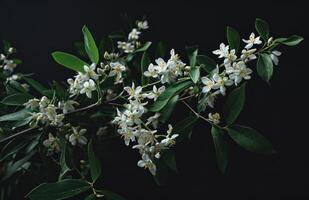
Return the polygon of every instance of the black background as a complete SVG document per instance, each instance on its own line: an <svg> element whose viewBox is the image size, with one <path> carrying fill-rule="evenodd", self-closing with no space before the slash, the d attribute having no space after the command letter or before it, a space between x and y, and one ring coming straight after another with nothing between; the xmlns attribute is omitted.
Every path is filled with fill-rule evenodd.
<svg viewBox="0 0 309 200"><path fill-rule="evenodd" d="M23 72L36 72L35 77L45 83L51 79L64 80L73 74L69 70L64 70L51 59L50 53L56 50L73 52L73 42L82 40L81 28L85 24L90 28L95 38L100 39L109 32L121 29L124 24L121 18L125 13L134 20L146 15L151 27L144 37L155 42L163 40L172 48L178 49L183 56L185 46L199 44L201 54L211 54L211 51L217 48L220 42L225 41L225 27L228 25L236 28L245 39L254 29L254 21L257 16L269 22L272 36L288 36L294 34L302 35L306 39L300 46L280 49L283 53L270 85L263 82L256 76L248 84L246 106L238 122L255 128L272 141L278 153L273 156L262 156L246 152L231 142L229 166L226 175L222 176L216 168L213 145L207 125L201 122L194 130L192 140L178 145L176 149L179 173L170 176L167 186L163 187L156 186L150 175L136 166L138 156L136 152L125 147L122 141L115 140L104 147L105 151L113 152L108 160L104 160L102 186L119 193L131 200L158 199L261 199L292 199L309 198L309 155L309 138L307 128L307 101L306 96L308 92L308 50L306 46L308 35L308 7L300 1L227 1L207 1L203 2L191 1L124 1L70 1L0 0L0 38L11 41L18 50L18 55L25 63L18 68Z"/></svg>

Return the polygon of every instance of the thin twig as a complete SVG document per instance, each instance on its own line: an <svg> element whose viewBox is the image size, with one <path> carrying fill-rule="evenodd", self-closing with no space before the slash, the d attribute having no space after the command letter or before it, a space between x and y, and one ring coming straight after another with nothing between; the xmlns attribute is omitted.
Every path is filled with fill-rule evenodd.
<svg viewBox="0 0 309 200"><path fill-rule="evenodd" d="M4 142L11 139L23 134L36 129L36 128L31 127L31 128L26 129L11 135L0 140L0 143Z"/></svg>

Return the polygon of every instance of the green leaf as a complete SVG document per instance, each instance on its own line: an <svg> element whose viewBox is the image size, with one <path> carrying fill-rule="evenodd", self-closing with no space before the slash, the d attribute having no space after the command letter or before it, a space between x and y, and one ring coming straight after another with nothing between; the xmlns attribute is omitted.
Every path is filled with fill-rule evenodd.
<svg viewBox="0 0 309 200"><path fill-rule="evenodd" d="M195 50L191 53L189 55L190 64L191 68L190 73L191 80L196 84L198 82L200 75L200 71L199 67L196 66L196 58L198 53L198 49Z"/></svg>
<svg viewBox="0 0 309 200"><path fill-rule="evenodd" d="M175 151L171 149L166 149L168 150L164 150L164 151L161 158L170 169L176 172L177 172L177 166L176 162Z"/></svg>
<svg viewBox="0 0 309 200"><path fill-rule="evenodd" d="M40 185L31 191L31 192L26 196L32 200L43 200L41 199L48 200L60 200L69 198L77 195L81 193L86 191L91 188L91 186L83 180L75 179L67 179L69 180L65 180L54 183L44 183Z"/></svg>
<svg viewBox="0 0 309 200"><path fill-rule="evenodd" d="M126 199L118 194L115 193L107 190L98 190L99 192L103 194L105 199L108 200L126 200Z"/></svg>
<svg viewBox="0 0 309 200"><path fill-rule="evenodd" d="M152 42L149 41L145 43L143 47L140 48L135 50L134 53L140 52L144 52L145 51L151 46Z"/></svg>
<svg viewBox="0 0 309 200"><path fill-rule="evenodd" d="M234 89L229 95L224 106L224 114L226 121L227 125L231 125L237 118L242 110L245 102L245 96L246 82L239 87Z"/></svg>
<svg viewBox="0 0 309 200"><path fill-rule="evenodd" d="M271 143L262 135L257 131L251 128L243 126L237 125L235 125L228 129L228 133L233 140L239 145L248 151L263 154L271 154L276 152L273 148Z"/></svg>
<svg viewBox="0 0 309 200"><path fill-rule="evenodd" d="M7 114L2 116L0 116L0 122L5 121L17 121L22 120L30 116L31 115L29 111L25 109L23 109L14 113Z"/></svg>
<svg viewBox="0 0 309 200"><path fill-rule="evenodd" d="M92 177L93 182L95 182L101 174L101 166L100 162L95 155L93 149L92 141L90 141L88 145L88 156L90 168L91 179Z"/></svg>
<svg viewBox="0 0 309 200"><path fill-rule="evenodd" d="M160 121L163 123L165 123L170 117L175 108L179 98L179 95L175 95L177 96L172 97L167 104L161 111L160 114L161 114L160 117Z"/></svg>
<svg viewBox="0 0 309 200"><path fill-rule="evenodd" d="M208 101L209 93L205 93L207 94L202 94L202 96L198 102L197 109L199 113L202 112L204 112L207 106L208 106L208 102L206 101Z"/></svg>
<svg viewBox="0 0 309 200"><path fill-rule="evenodd" d="M276 43L283 44L289 46L295 46L302 42L305 39L302 37L297 35L293 35L288 38L279 38L275 40Z"/></svg>
<svg viewBox="0 0 309 200"><path fill-rule="evenodd" d="M1 178L0 183L6 180L16 173L21 170L22 166L37 152L35 151L31 151L33 152L28 153L26 156L19 160L8 166L4 174L6 174Z"/></svg>
<svg viewBox="0 0 309 200"><path fill-rule="evenodd" d="M236 52L238 52L240 44L240 40L241 41L239 33L233 28L228 26L226 32L228 43L230 47L230 49L235 49Z"/></svg>
<svg viewBox="0 0 309 200"><path fill-rule="evenodd" d="M30 122L33 118L34 117L30 116L26 118L16 122L16 123L13 124L12 128L14 129L18 127L21 127L30 123Z"/></svg>
<svg viewBox="0 0 309 200"><path fill-rule="evenodd" d="M257 31L262 38L265 42L268 40L269 36L269 26L267 22L262 19L257 18L255 22L255 27Z"/></svg>
<svg viewBox="0 0 309 200"><path fill-rule="evenodd" d="M269 82L273 74L273 63L271 58L269 54L263 53L261 55L260 53L257 62L257 71L259 75L264 81Z"/></svg>
<svg viewBox="0 0 309 200"><path fill-rule="evenodd" d="M84 35L84 39L85 49L88 55L88 56L93 63L97 64L99 60L99 52L94 39L88 28L85 25L82 29L82 31Z"/></svg>
<svg viewBox="0 0 309 200"><path fill-rule="evenodd" d="M10 89L8 88L6 89L13 90L12 93L7 92L9 93L8 95L16 93L27 93L27 92L24 87L22 87L20 83L14 80L10 80L7 85L7 87L10 87Z"/></svg>
<svg viewBox="0 0 309 200"><path fill-rule="evenodd" d="M59 64L77 72L81 72L84 73L84 66L87 65L88 67L88 64L82 60L75 56L70 54L58 51L53 53L52 52L52 56L55 61Z"/></svg>
<svg viewBox="0 0 309 200"><path fill-rule="evenodd" d="M187 81L178 82L168 87L157 99L150 107L149 110L152 112L157 112L163 109L164 107L169 101L172 97L178 94L184 90L188 88L193 85L192 81L190 80L185 80Z"/></svg>
<svg viewBox="0 0 309 200"><path fill-rule="evenodd" d="M67 159L68 149L66 141L62 140L64 141L60 141L62 142L62 146L60 158L59 162L60 166L60 172L59 176L58 181L62 180L67 173L71 170L68 166L67 164L67 160L65 159Z"/></svg>
<svg viewBox="0 0 309 200"><path fill-rule="evenodd" d="M149 54L145 51L142 56L141 61L141 82L142 86L146 85L148 81L147 80L148 78L144 76L144 72L148 69L147 68L151 62Z"/></svg>
<svg viewBox="0 0 309 200"><path fill-rule="evenodd" d="M25 77L23 76L22 78L31 86L37 91L41 94L44 95L43 92L43 91L47 89L42 85L42 84L35 80L31 78Z"/></svg>
<svg viewBox="0 0 309 200"><path fill-rule="evenodd" d="M23 93L17 93L12 95L11 95L4 98L1 102L2 104L9 105L13 105L15 106L22 105L28 101L29 100L33 98L33 96L29 94Z"/></svg>
<svg viewBox="0 0 309 200"><path fill-rule="evenodd" d="M197 55L196 59L198 64L209 73L215 69L217 64L216 63L213 59L205 55Z"/></svg>
<svg viewBox="0 0 309 200"><path fill-rule="evenodd" d="M4 50L5 54L9 54L9 49L11 46L11 45L8 41L4 40L3 41L3 52Z"/></svg>
<svg viewBox="0 0 309 200"><path fill-rule="evenodd" d="M228 160L228 147L224 137L224 131L215 126L212 126L211 133L212 135L215 148L217 164L222 174L223 173L224 175L227 166Z"/></svg>

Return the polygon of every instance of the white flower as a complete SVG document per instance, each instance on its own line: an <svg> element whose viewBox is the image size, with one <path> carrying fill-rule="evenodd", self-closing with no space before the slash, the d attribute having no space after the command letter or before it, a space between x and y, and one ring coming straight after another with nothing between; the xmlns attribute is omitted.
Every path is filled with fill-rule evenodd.
<svg viewBox="0 0 309 200"><path fill-rule="evenodd" d="M4 60L4 64L3 69L8 71L13 72L16 66L17 66L14 62L13 60Z"/></svg>
<svg viewBox="0 0 309 200"><path fill-rule="evenodd" d="M122 42L118 41L118 48L124 50L125 53L132 53L135 49L135 47L132 43L128 42L129 43L125 42Z"/></svg>
<svg viewBox="0 0 309 200"><path fill-rule="evenodd" d="M39 104L40 100L35 98L33 99L27 100L29 101L23 104L26 108L31 108L29 109L33 110L39 107Z"/></svg>
<svg viewBox="0 0 309 200"><path fill-rule="evenodd" d="M84 68L85 73L88 77L90 80L90 78L96 80L97 80L99 76L98 77L98 73L97 75L95 71L96 69L96 65L97 64L93 63L89 66L85 65Z"/></svg>
<svg viewBox="0 0 309 200"><path fill-rule="evenodd" d="M146 71L144 72L144 76L148 77L157 78L158 76L158 72L156 66L155 66L151 63L148 67L148 71Z"/></svg>
<svg viewBox="0 0 309 200"><path fill-rule="evenodd" d="M128 39L131 40L138 40L139 39L139 35L142 33L135 28L134 27L130 33L129 32Z"/></svg>
<svg viewBox="0 0 309 200"><path fill-rule="evenodd" d="M149 22L145 20L143 21L137 21L137 27L140 29L148 29L149 28L148 23Z"/></svg>
<svg viewBox="0 0 309 200"><path fill-rule="evenodd" d="M207 105L208 105L212 108L214 108L214 104L215 100L216 99L218 94L220 94L220 91L218 90L214 92L209 94L207 98Z"/></svg>
<svg viewBox="0 0 309 200"><path fill-rule="evenodd" d="M224 65L227 66L228 66L237 59L237 55L236 57L235 52L236 54L235 49L232 49L231 51L226 54L224 61Z"/></svg>
<svg viewBox="0 0 309 200"><path fill-rule="evenodd" d="M201 80L204 85L205 85L202 90L203 93L207 93L215 86L215 82L212 80L206 77L202 77Z"/></svg>
<svg viewBox="0 0 309 200"><path fill-rule="evenodd" d="M43 142L43 146L47 148L48 152L47 151L47 155L51 155L55 152L56 153L60 152L60 142L59 138L55 137L50 133L49 132L48 139L44 140Z"/></svg>
<svg viewBox="0 0 309 200"><path fill-rule="evenodd" d="M213 113L215 114L209 113L209 117L208 115L210 121L211 121L215 124L219 124L220 122L220 120L221 118L219 113Z"/></svg>
<svg viewBox="0 0 309 200"><path fill-rule="evenodd" d="M165 90L165 86L161 86L158 90L157 88L154 84L153 89L153 91L145 95L146 97L150 99L154 99L155 102L156 100Z"/></svg>
<svg viewBox="0 0 309 200"><path fill-rule="evenodd" d="M218 50L214 50L213 53L214 54L219 56L219 58L221 58L226 57L228 53L229 48L228 44L226 47L224 43L221 43Z"/></svg>
<svg viewBox="0 0 309 200"><path fill-rule="evenodd" d="M121 134L121 135L124 139L126 145L128 146L131 140L133 143L135 140L134 129L130 127L123 127L123 128L118 130L118 133Z"/></svg>
<svg viewBox="0 0 309 200"><path fill-rule="evenodd" d="M10 81L15 80L15 81L20 79L20 76L16 74L14 74L6 79L8 80L6 81Z"/></svg>
<svg viewBox="0 0 309 200"><path fill-rule="evenodd" d="M171 124L169 124L168 127L167 134L166 138L161 141L161 143L165 145L166 146L170 147L174 145L175 145L176 141L174 140L180 135L176 134L172 134L173 128Z"/></svg>
<svg viewBox="0 0 309 200"><path fill-rule="evenodd" d="M167 63L161 58L156 59L155 61L157 65L157 67L156 68L159 73L164 73L167 69L168 68Z"/></svg>
<svg viewBox="0 0 309 200"><path fill-rule="evenodd" d="M86 93L86 96L89 98L93 97L92 96L92 91L96 90L96 86L95 82L91 79L88 80L90 81L86 81L83 85L83 87L80 92L82 94Z"/></svg>
<svg viewBox="0 0 309 200"><path fill-rule="evenodd" d="M247 49L248 49L252 48L254 44L260 44L263 42L260 40L260 36L256 37L255 38L255 34L253 33L251 33L248 40L243 39L244 42L248 44L244 47Z"/></svg>
<svg viewBox="0 0 309 200"><path fill-rule="evenodd" d="M75 146L77 144L86 145L87 143L87 138L84 136L82 135L87 131L86 129L82 129L78 130L77 128L73 127L72 128L73 132L69 137L69 141L71 144L71 145Z"/></svg>
<svg viewBox="0 0 309 200"><path fill-rule="evenodd" d="M239 61L241 62L235 63L233 65L233 69L234 69L233 73L229 76L231 80L234 80L235 85L238 85L242 80L243 79L247 80L251 79L250 73L251 75L252 71L251 69L246 67L245 63L243 61Z"/></svg>
<svg viewBox="0 0 309 200"><path fill-rule="evenodd" d="M0 54L0 60L5 60L6 58L7 57L3 54Z"/></svg>
<svg viewBox="0 0 309 200"><path fill-rule="evenodd" d="M135 86L134 82L132 82L132 86L130 87L124 87L124 90L127 91L128 95L129 93L129 98L127 99L131 99L133 98L137 99L141 98L142 87L140 86L139 86L135 88Z"/></svg>
<svg viewBox="0 0 309 200"><path fill-rule="evenodd" d="M79 105L79 103L73 100L69 100L65 101L59 101L58 104L58 108L62 109L64 114L65 114L71 111L74 111L75 109L74 105Z"/></svg>
<svg viewBox="0 0 309 200"><path fill-rule="evenodd" d="M223 77L216 73L215 73L212 78L216 83L215 84L213 87L213 89L217 89L219 88L222 95L226 95L225 94L226 89L225 86L231 86L233 83L233 81L228 79L228 77L223 76Z"/></svg>
<svg viewBox="0 0 309 200"><path fill-rule="evenodd" d="M151 173L153 175L157 174L156 173L156 166L150 158L148 154L143 154L142 156L142 160L138 161L137 165L140 167L148 169Z"/></svg>
<svg viewBox="0 0 309 200"><path fill-rule="evenodd" d="M110 64L111 70L108 76L111 77L116 76L115 79L115 84L123 82L122 81L122 71L123 73L126 69L126 67L120 63L118 62L111 62Z"/></svg>
<svg viewBox="0 0 309 200"><path fill-rule="evenodd" d="M45 96L44 96L42 97L41 98L39 104L40 108L44 108L48 106L50 104L50 100Z"/></svg>
<svg viewBox="0 0 309 200"><path fill-rule="evenodd" d="M255 54L254 54L256 50L257 49L252 49L246 50L248 49L243 49L241 53L242 53L241 58L242 60L246 62L247 61L253 60L257 58Z"/></svg>
<svg viewBox="0 0 309 200"><path fill-rule="evenodd" d="M159 120L158 120L161 115L160 113L154 113L156 114L152 116L147 119L147 121L146 125L152 124L153 127L156 128L158 127Z"/></svg>
<svg viewBox="0 0 309 200"><path fill-rule="evenodd" d="M282 53L276 50L275 50L271 52L270 56L272 60L275 65L278 65L279 61L278 57L282 54Z"/></svg>

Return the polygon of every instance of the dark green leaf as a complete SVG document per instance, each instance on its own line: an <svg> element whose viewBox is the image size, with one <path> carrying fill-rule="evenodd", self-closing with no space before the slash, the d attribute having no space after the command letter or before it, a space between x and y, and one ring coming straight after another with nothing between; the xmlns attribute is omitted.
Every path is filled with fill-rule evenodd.
<svg viewBox="0 0 309 200"><path fill-rule="evenodd" d="M274 149L273 149L272 145L265 137L255 130L251 128L243 126L235 125L228 129L228 133L233 140L239 145L245 149L251 152L254 152L264 154L270 154L275 153Z"/></svg>
<svg viewBox="0 0 309 200"><path fill-rule="evenodd" d="M88 145L88 156L90 168L91 179L92 177L93 182L95 182L101 174L101 166L100 162L95 155L93 149L92 141L90 141Z"/></svg>
<svg viewBox="0 0 309 200"><path fill-rule="evenodd" d="M42 84L35 80L31 78L25 77L23 76L22 78L31 86L37 91L41 94L44 95L43 92L43 91L47 89L42 85Z"/></svg>
<svg viewBox="0 0 309 200"><path fill-rule="evenodd" d="M148 78L144 76L144 71L148 70L147 69L147 68L151 62L149 54L145 51L142 56L141 63L141 83L143 87L146 83L147 84L148 81L147 80Z"/></svg>
<svg viewBox="0 0 309 200"><path fill-rule="evenodd" d="M161 114L160 116L160 120L163 124L164 123L169 119L171 115L174 110L179 98L179 95L175 95L177 96L172 97L166 105L162 110L160 113Z"/></svg>
<svg viewBox="0 0 309 200"><path fill-rule="evenodd" d="M216 68L216 64L217 65L215 61L211 58L205 55L198 55L196 58L198 64L209 73Z"/></svg>
<svg viewBox="0 0 309 200"><path fill-rule="evenodd" d="M257 62L257 71L259 75L264 81L269 82L273 74L273 63L271 58L269 54L263 53L259 55Z"/></svg>
<svg viewBox="0 0 309 200"><path fill-rule="evenodd" d="M84 72L84 66L87 65L88 67L88 64L82 60L75 56L67 53L57 51L59 52L57 52L52 53L52 55L53 59L59 64L77 72Z"/></svg>
<svg viewBox="0 0 309 200"><path fill-rule="evenodd" d="M59 176L58 181L62 180L66 174L70 171L70 169L67 164L67 159L68 149L66 141L63 140L62 142L62 146L60 158L59 162L60 166L60 172Z"/></svg>
<svg viewBox="0 0 309 200"><path fill-rule="evenodd" d="M145 43L144 46L134 51L134 53L146 51L151 45L153 43L149 41Z"/></svg>
<svg viewBox="0 0 309 200"><path fill-rule="evenodd" d="M30 122L33 118L34 117L30 116L26 118L16 122L16 123L13 124L12 128L14 129L18 127L21 127L30 123Z"/></svg>
<svg viewBox="0 0 309 200"><path fill-rule="evenodd" d="M190 73L191 80L196 84L198 82L200 75L200 71L199 67L196 66L196 58L198 53L198 49L195 50L191 53L189 55L190 64L191 68Z"/></svg>
<svg viewBox="0 0 309 200"><path fill-rule="evenodd" d="M262 19L257 18L255 22L255 27L257 31L264 41L267 41L269 37L269 26L267 22Z"/></svg>
<svg viewBox="0 0 309 200"><path fill-rule="evenodd" d="M189 116L186 118L178 122L173 128L173 134L179 134L178 138L177 136L177 141L181 141L189 136L191 132L193 127L198 120L199 118L194 115L195 116Z"/></svg>
<svg viewBox="0 0 309 200"><path fill-rule="evenodd" d="M88 56L92 62L97 64L99 60L99 52L94 39L88 28L85 25L82 29L82 31L84 35L84 39L85 49L88 55Z"/></svg>
<svg viewBox="0 0 309 200"><path fill-rule="evenodd" d="M11 95L4 98L1 102L3 104L8 105L12 105L16 106L18 105L22 105L28 101L29 100L33 98L33 96L29 94L23 93L18 93Z"/></svg>
<svg viewBox="0 0 309 200"><path fill-rule="evenodd" d="M245 96L246 82L239 87L235 89L230 93L224 106L224 114L226 121L227 125L231 125L237 118L242 110L245 102Z"/></svg>
<svg viewBox="0 0 309 200"><path fill-rule="evenodd" d="M17 121L22 120L30 116L31 115L29 111L25 109L23 109L14 113L7 114L2 116L0 116L0 122L3 121Z"/></svg>
<svg viewBox="0 0 309 200"><path fill-rule="evenodd" d="M69 180L64 180L54 183L44 183L40 185L31 191L31 192L26 196L32 200L43 200L41 199L48 200L60 200L69 198L77 195L88 190L91 186L83 180L75 179L67 179Z"/></svg>
<svg viewBox="0 0 309 200"><path fill-rule="evenodd" d="M8 41L4 40L3 41L3 52L4 50L5 54L9 54L9 49L11 46L11 45Z"/></svg>
<svg viewBox="0 0 309 200"><path fill-rule="evenodd" d="M212 126L211 132L213 139L215 148L217 164L220 170L224 175L227 166L228 160L228 147L224 137L224 131L215 126Z"/></svg>
<svg viewBox="0 0 309 200"><path fill-rule="evenodd" d="M163 109L164 107L169 101L172 97L178 94L184 90L188 88L193 85L192 81L190 80L185 80L187 81L178 82L168 87L158 98L150 107L149 110L153 112L157 112Z"/></svg>
<svg viewBox="0 0 309 200"><path fill-rule="evenodd" d="M205 93L207 94L202 94L202 97L201 98L198 102L197 109L199 113L202 112L204 112L208 104L208 101L207 103L208 99L209 93Z"/></svg>
<svg viewBox="0 0 309 200"><path fill-rule="evenodd" d="M297 45L304 40L304 38L300 36L296 35L293 35L288 38L279 38L275 40L276 43L283 44L289 46L293 46Z"/></svg>
<svg viewBox="0 0 309 200"><path fill-rule="evenodd" d="M97 198L95 194L91 194L87 196L84 200L93 200L97 199Z"/></svg>
<svg viewBox="0 0 309 200"><path fill-rule="evenodd" d="M241 41L239 33L233 28L231 27L227 27L227 31L226 32L228 43L230 47L230 49L235 49L236 53L239 50L240 42Z"/></svg>

